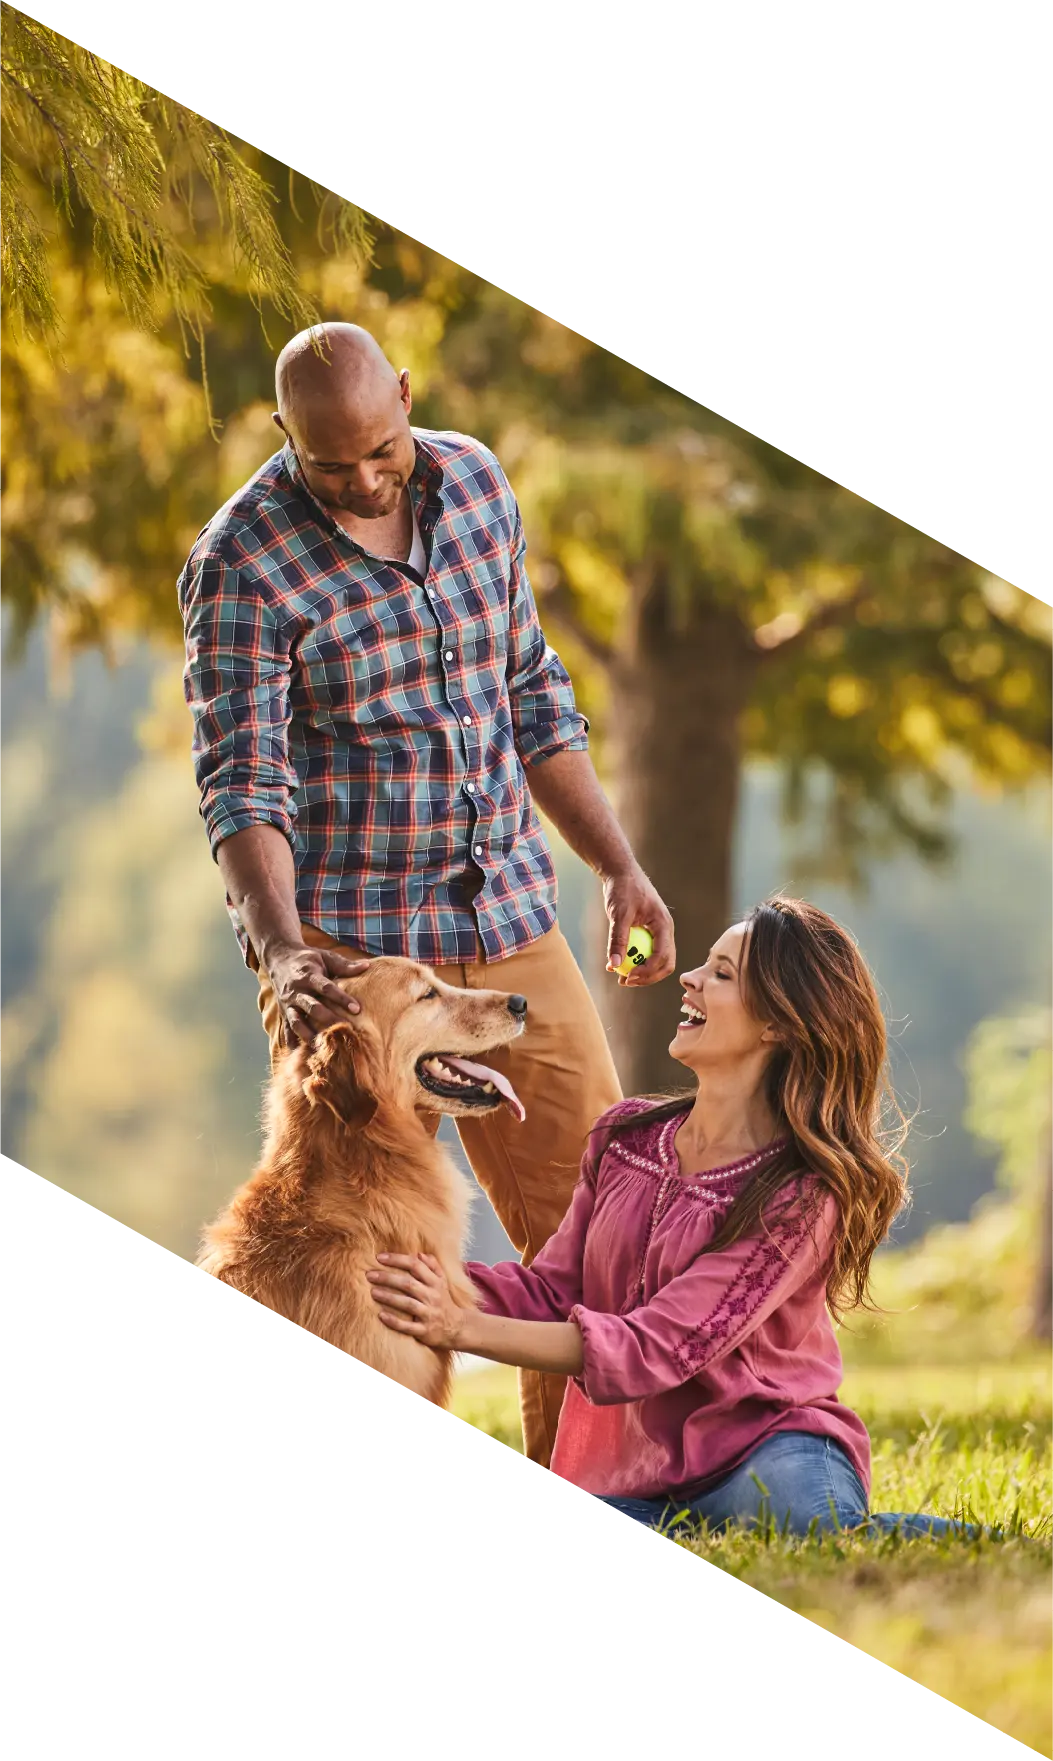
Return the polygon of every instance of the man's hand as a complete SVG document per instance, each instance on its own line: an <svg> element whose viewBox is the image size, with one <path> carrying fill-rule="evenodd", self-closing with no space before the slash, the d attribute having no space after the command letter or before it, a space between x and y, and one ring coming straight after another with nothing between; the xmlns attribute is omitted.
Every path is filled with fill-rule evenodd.
<svg viewBox="0 0 1053 1761"><path fill-rule="evenodd" d="M457 1350L469 1312L459 1307L452 1298L447 1281L437 1259L428 1254L406 1255L381 1253L377 1258L381 1269L367 1272L372 1297L379 1307L381 1321L391 1329L412 1336L431 1347Z"/></svg>
<svg viewBox="0 0 1053 1761"><path fill-rule="evenodd" d="M347 1020L361 1011L358 1001L344 992L334 980L359 976L367 970L370 961L351 958L334 949L315 949L301 944L270 951L263 963L277 1000L285 1027L286 1042L291 1049L297 1042L308 1044L325 1028Z"/></svg>
<svg viewBox="0 0 1053 1761"><path fill-rule="evenodd" d="M640 867L602 791L587 750L563 750L530 765L528 773L530 791L537 806L550 818L572 850L602 879L605 905L610 924L608 947L608 971L619 965L625 955L629 933L634 926L650 931L655 945L651 956L627 979L619 975L620 984L648 985L666 978L674 969L676 958L672 919L661 898Z"/></svg>
<svg viewBox="0 0 1053 1761"><path fill-rule="evenodd" d="M648 929L654 944L652 955L627 977L619 974L619 984L632 986L653 984L664 979L673 972L676 961L675 941L672 918L656 890L636 862L604 879L604 901L609 923L607 970L614 971L625 957L630 931L635 927Z"/></svg>
<svg viewBox="0 0 1053 1761"><path fill-rule="evenodd" d="M217 846L217 862L230 900L238 914L255 954L271 983L281 1012L286 1045L309 1044L317 1033L360 1012L359 1003L341 991L335 980L362 975L370 963L333 949L313 949L304 943L296 901L296 875L291 845L283 832L269 823L254 823L231 835Z"/></svg>

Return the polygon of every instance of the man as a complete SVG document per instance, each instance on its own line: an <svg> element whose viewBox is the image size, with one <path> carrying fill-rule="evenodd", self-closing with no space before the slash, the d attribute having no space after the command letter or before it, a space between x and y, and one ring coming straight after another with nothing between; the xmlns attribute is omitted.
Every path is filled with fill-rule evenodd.
<svg viewBox="0 0 1053 1761"><path fill-rule="evenodd" d="M609 922L608 967L620 963L633 924L651 929L656 949L629 983L658 981L674 969L672 920L632 853L596 780L568 675L542 635L523 559L525 546L517 503L493 453L467 436L412 429L409 372L395 373L371 335L349 324L327 324L293 338L276 363L277 424L286 442L200 534L179 582L201 809L246 961L259 975L259 1002L273 1055L358 1010L334 981L363 968L351 956L407 955L439 968L447 983L519 992L529 999L528 1029L502 1063L528 1111L522 1126L508 1112L458 1123L469 1162L515 1247L529 1260L562 1221L589 1126L621 1093L604 1033L582 977L556 922L555 872L534 802L602 880ZM524 1372L520 1385L525 1450L547 1465L564 1383Z"/></svg>

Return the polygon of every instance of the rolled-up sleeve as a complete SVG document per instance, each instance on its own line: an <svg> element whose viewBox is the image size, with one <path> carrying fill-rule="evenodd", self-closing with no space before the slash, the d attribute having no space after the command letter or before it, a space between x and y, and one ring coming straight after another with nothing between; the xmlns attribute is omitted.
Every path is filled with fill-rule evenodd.
<svg viewBox="0 0 1053 1761"><path fill-rule="evenodd" d="M278 619L253 580L218 557L208 556L188 564L179 585L179 601L184 623L186 651L184 691L193 719L193 761L200 794L200 808L214 857L224 839L252 824L273 824L292 841L295 808L290 799L297 782L288 752L290 646Z"/></svg>
<svg viewBox="0 0 1053 1761"><path fill-rule="evenodd" d="M583 1370L575 1379L595 1406L643 1400L681 1385L740 1345L792 1293L822 1273L838 1211L833 1197L796 1206L793 1214L773 1223L766 1234L743 1239L724 1250L701 1255L643 1306L618 1315L593 1311L577 1302L566 1317L577 1323L583 1338Z"/></svg>
<svg viewBox="0 0 1053 1761"><path fill-rule="evenodd" d="M587 750L589 723L577 709L571 680L557 653L545 640L525 564L526 541L517 507L512 545L512 564L509 588L509 632L507 678L516 747L524 766L533 764L564 750Z"/></svg>

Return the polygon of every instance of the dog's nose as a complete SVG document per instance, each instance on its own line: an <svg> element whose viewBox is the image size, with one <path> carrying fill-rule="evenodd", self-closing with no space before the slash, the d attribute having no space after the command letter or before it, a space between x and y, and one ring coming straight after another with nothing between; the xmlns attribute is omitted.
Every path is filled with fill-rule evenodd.
<svg viewBox="0 0 1053 1761"><path fill-rule="evenodd" d="M528 1007L527 999L524 996L516 994L509 997L507 1007L512 1014L520 1018L526 1015Z"/></svg>

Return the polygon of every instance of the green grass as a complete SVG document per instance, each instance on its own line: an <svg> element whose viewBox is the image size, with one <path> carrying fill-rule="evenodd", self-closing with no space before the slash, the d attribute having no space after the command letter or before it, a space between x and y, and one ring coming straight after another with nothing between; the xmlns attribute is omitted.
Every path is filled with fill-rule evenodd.
<svg viewBox="0 0 1053 1761"><path fill-rule="evenodd" d="M859 1366L848 1370L842 1396L867 1422L874 1449L873 1509L967 1515L1003 1529L1007 1538L939 1541L832 1537L804 1540L743 1530L670 1543L684 1546L1048 1756L1053 1755L1050 1708L1051 1650L1051 1368L1049 1355L1031 1353L1011 1363ZM460 1377L453 1408L465 1419L515 1448L520 1447L515 1371L495 1367Z"/></svg>

